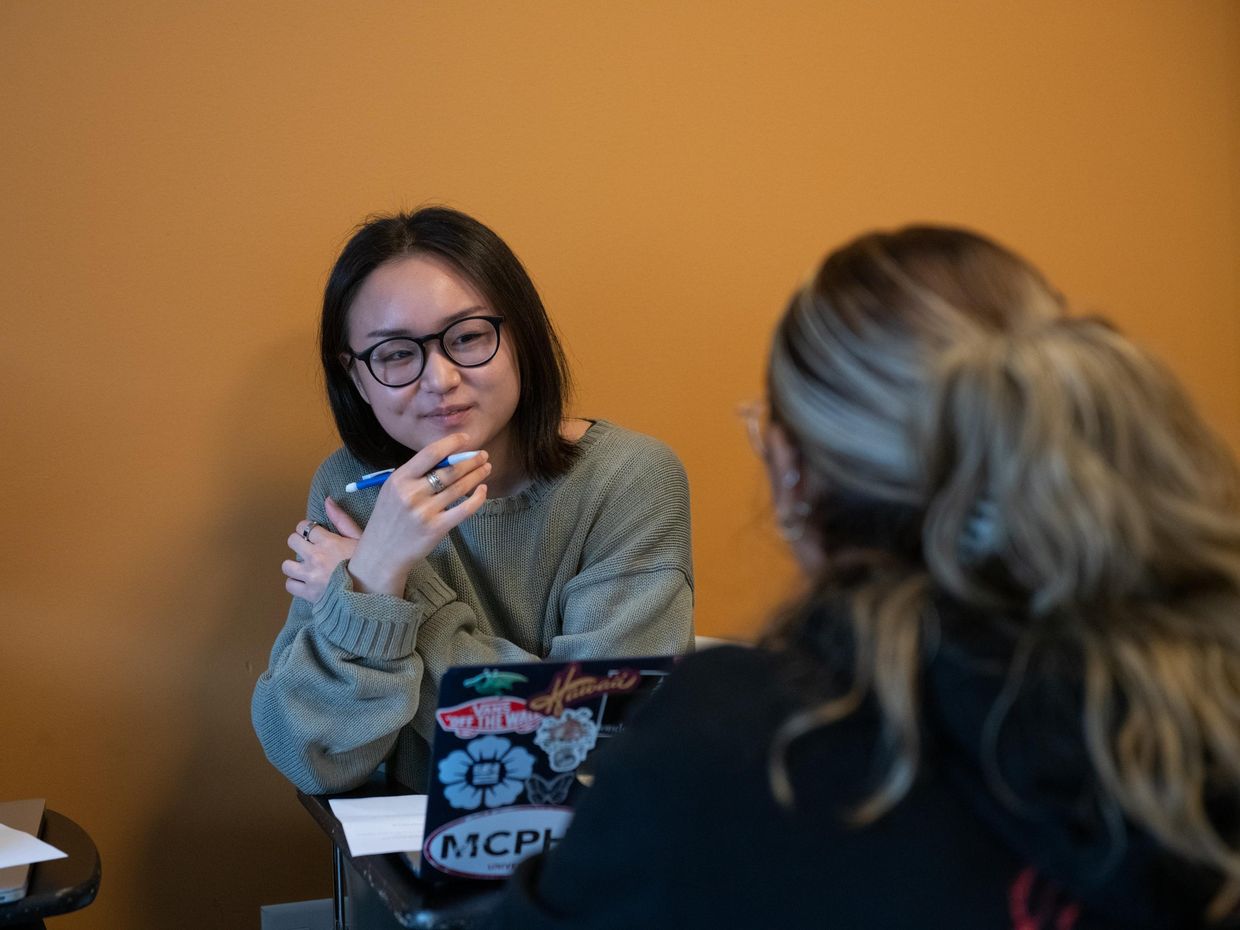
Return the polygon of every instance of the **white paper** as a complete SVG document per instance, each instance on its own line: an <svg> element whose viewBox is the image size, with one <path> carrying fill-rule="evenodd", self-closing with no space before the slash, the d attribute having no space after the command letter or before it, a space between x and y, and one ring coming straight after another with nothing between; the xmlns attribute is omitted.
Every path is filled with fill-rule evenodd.
<svg viewBox="0 0 1240 930"><path fill-rule="evenodd" d="M427 795L405 795L398 796L344 799L333 799L329 802L333 812L342 825L351 855L358 856L397 852L420 852L425 828Z"/></svg>
<svg viewBox="0 0 1240 930"><path fill-rule="evenodd" d="M67 858L67 854L30 834L0 824L0 868L4 868L61 858Z"/></svg>

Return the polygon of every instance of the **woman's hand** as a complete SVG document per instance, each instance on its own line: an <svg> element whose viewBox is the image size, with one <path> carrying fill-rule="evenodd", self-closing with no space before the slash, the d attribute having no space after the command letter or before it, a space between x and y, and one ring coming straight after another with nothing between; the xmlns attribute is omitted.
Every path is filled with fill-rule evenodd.
<svg viewBox="0 0 1240 930"><path fill-rule="evenodd" d="M435 465L450 454L466 450L467 435L453 434L427 445L405 464L395 470L381 488L374 510L351 555L349 569L357 591L403 596L407 575L417 562L425 558L451 530L478 511L486 499L486 485L482 483L492 470L486 452L443 469L434 469ZM428 473L433 471L436 481L428 480Z"/></svg>
<svg viewBox="0 0 1240 930"><path fill-rule="evenodd" d="M305 520L298 523L293 534L288 537L288 545L299 558L284 561L281 567L286 578L285 587L290 594L313 603L322 596L329 578L339 562L351 558L362 533L361 527L329 496L324 502L328 517L341 533L334 533L322 524Z"/></svg>

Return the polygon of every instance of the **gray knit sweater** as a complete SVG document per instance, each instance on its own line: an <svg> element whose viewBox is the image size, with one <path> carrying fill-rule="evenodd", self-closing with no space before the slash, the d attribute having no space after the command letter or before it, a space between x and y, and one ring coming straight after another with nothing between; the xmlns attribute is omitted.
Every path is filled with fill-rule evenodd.
<svg viewBox="0 0 1240 930"><path fill-rule="evenodd" d="M322 598L314 604L295 598L252 699L252 722L270 761L300 789L313 793L342 791L362 783L386 758L395 777L415 790L424 790L437 690L442 672L454 665L686 652L692 644L692 577L687 480L681 463L669 448L655 440L599 420L579 440L580 455L564 476L536 482L512 497L489 500L410 573L403 598L354 592L345 561L336 569ZM364 527L375 504L378 488L346 495L343 486L369 469L343 448L323 462L312 481L307 516L329 526L322 500L330 494Z"/></svg>

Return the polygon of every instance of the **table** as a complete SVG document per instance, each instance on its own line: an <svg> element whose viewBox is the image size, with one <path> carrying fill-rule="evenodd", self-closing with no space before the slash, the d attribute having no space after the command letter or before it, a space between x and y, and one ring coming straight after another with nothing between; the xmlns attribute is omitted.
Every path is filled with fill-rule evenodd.
<svg viewBox="0 0 1240 930"><path fill-rule="evenodd" d="M0 927L27 930L43 930L43 919L83 908L93 901L97 893L101 876L101 865L97 849L89 836L78 824L56 811L49 809L45 811L44 825L39 838L67 853L67 857L33 864L26 896L18 901L0 906Z"/></svg>
<svg viewBox="0 0 1240 930"><path fill-rule="evenodd" d="M366 797L393 793L383 782L373 782L359 789L336 795L308 795L299 791L298 798L331 840L333 856L333 880L337 930L349 930L343 892L346 873L352 873L354 880L363 880L392 914L395 926L425 930L467 930L476 926L482 917L493 905L503 883L484 882L441 885L427 883L418 878L397 854L352 857L349 853L342 827L328 805L332 797Z"/></svg>

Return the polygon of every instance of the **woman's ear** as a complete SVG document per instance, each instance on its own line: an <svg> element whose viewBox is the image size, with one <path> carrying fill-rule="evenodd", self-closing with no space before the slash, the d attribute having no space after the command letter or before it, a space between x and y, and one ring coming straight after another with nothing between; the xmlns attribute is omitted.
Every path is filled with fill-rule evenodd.
<svg viewBox="0 0 1240 930"><path fill-rule="evenodd" d="M341 364L347 370L352 381L363 401L368 405L370 405L363 379L360 373L361 365L355 364L355 360L348 354L342 353L339 358Z"/></svg>

